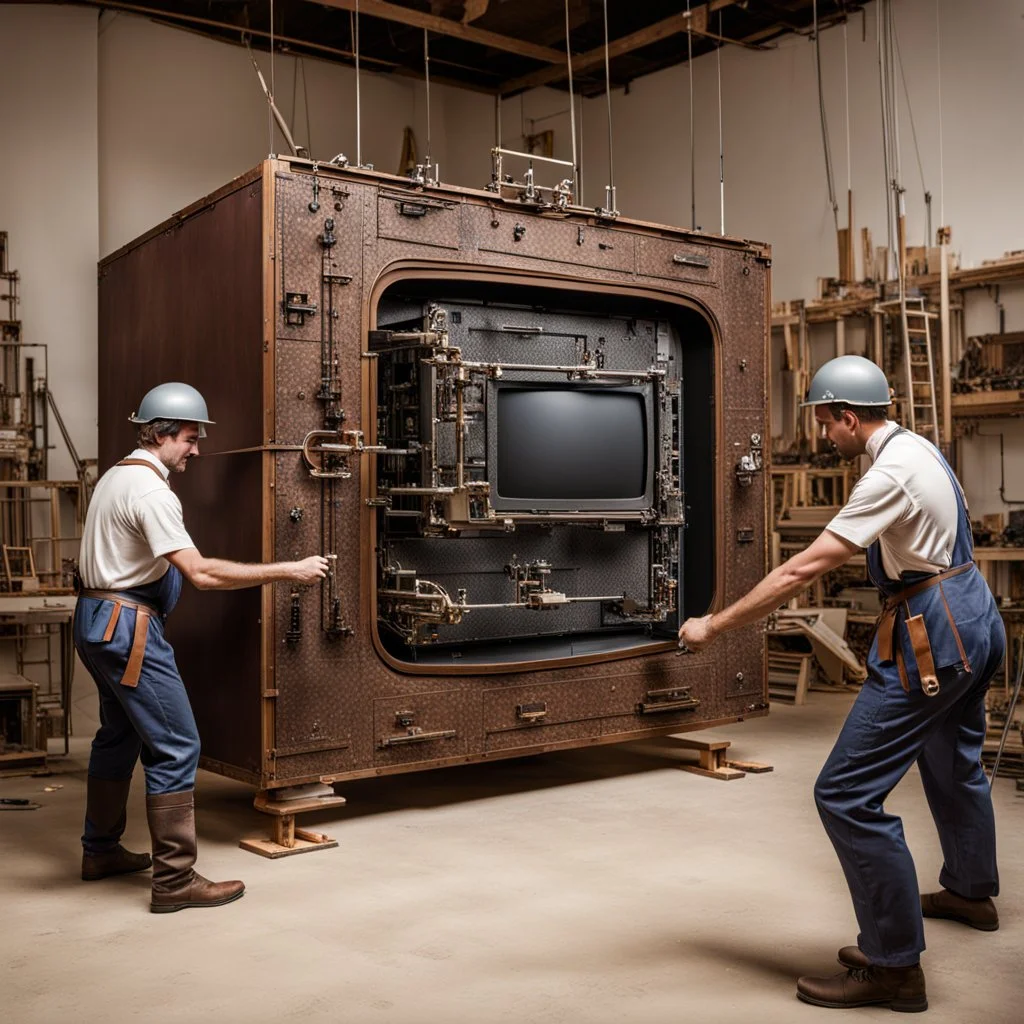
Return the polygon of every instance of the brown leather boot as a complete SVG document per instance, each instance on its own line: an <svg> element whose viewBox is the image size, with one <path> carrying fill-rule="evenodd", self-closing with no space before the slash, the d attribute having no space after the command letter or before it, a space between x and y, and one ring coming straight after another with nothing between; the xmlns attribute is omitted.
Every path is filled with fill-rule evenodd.
<svg viewBox="0 0 1024 1024"><path fill-rule="evenodd" d="M998 913L991 898L968 899L948 890L944 889L937 893L923 894L921 898L922 913L925 918L934 918L954 920L982 931L994 931L999 929Z"/></svg>
<svg viewBox="0 0 1024 1024"><path fill-rule="evenodd" d="M848 968L866 969L871 966L870 962L857 945L842 947L839 951L837 957L838 961L843 967Z"/></svg>
<svg viewBox="0 0 1024 1024"><path fill-rule="evenodd" d="M801 1001L829 1008L848 1008L873 1005L887 1005L892 1010L904 1012L920 1012L928 1009L924 975L919 965L909 967L891 968L872 965L867 968L854 968L827 978L803 977L798 980L797 993Z"/></svg>
<svg viewBox="0 0 1024 1024"><path fill-rule="evenodd" d="M89 776L87 782L86 830L88 837L83 836L83 842L113 844L112 848L99 852L83 851L81 874L83 880L97 880L108 877L148 869L152 863L149 853L133 853L122 847L118 841L126 826L126 804L132 779L110 780Z"/></svg>
<svg viewBox="0 0 1024 1024"><path fill-rule="evenodd" d="M240 898L246 889L242 881L211 882L192 870L197 854L193 789L185 791L147 796L147 813L153 845L153 878L151 911L155 913L174 912L185 908L218 906Z"/></svg>

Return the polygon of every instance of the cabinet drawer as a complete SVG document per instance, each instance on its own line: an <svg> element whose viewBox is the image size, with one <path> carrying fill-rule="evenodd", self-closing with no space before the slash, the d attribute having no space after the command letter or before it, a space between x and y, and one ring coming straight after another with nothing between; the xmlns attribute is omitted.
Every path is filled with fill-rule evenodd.
<svg viewBox="0 0 1024 1024"><path fill-rule="evenodd" d="M638 273L642 276L718 286L720 275L720 253L710 246L686 241L673 242L669 240L641 237L638 241Z"/></svg>
<svg viewBox="0 0 1024 1024"><path fill-rule="evenodd" d="M470 732L479 730L479 698L470 692L453 690L374 700L374 763L384 765L437 760L466 754L469 748Z"/></svg>
<svg viewBox="0 0 1024 1024"><path fill-rule="evenodd" d="M458 249L460 245L460 206L452 202L414 194L381 193L378 197L378 237L411 242L416 244L448 249Z"/></svg>

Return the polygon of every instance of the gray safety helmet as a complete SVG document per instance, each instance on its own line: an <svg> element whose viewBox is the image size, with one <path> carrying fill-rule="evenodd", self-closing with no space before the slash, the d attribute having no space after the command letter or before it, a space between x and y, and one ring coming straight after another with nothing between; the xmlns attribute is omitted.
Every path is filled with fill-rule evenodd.
<svg viewBox="0 0 1024 1024"><path fill-rule="evenodd" d="M835 403L845 403L855 406L869 406L888 407L892 402L892 395L885 374L874 362L857 355L843 355L826 362L814 375L805 401L801 403L801 407Z"/></svg>
<svg viewBox="0 0 1024 1024"><path fill-rule="evenodd" d="M179 382L166 382L153 388L145 394L137 411L129 418L132 423L143 424L158 420L175 420L189 422L199 423L199 437L204 438L206 433L203 425L215 423L209 417L206 403L200 392L190 385Z"/></svg>

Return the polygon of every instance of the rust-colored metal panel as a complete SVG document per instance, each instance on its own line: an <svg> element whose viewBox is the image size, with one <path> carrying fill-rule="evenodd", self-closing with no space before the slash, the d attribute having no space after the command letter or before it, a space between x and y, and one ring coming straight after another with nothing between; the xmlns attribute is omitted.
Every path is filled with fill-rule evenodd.
<svg viewBox="0 0 1024 1024"><path fill-rule="evenodd" d="M728 646L680 657L673 638L679 619L732 601L759 580L766 567L766 489L756 437L765 438L770 252L765 245L564 209L553 212L471 189L423 188L395 177L284 160L271 161L101 264L101 453L110 461L122 453L123 398L161 379L180 377L208 392L217 423L208 442L222 454L200 460L179 483L188 522L204 552L229 558L291 560L317 551L330 555L332 574L322 586L188 596L173 620L179 660L194 698L207 767L269 788L322 778L333 781L687 730L766 713L765 641L758 626L738 631ZM544 417L577 402L599 433L598 401L619 398L629 442L573 455L598 467L563 501L529 475L572 449ZM502 435L540 423L542 432L518 470L530 495L511 510L502 505ZM520 391L541 405L516 423L512 409ZM157 358L144 360L132 350L144 336L158 339ZM637 484L618 500L617 472ZM183 312L175 300L183 294L202 296Z"/></svg>

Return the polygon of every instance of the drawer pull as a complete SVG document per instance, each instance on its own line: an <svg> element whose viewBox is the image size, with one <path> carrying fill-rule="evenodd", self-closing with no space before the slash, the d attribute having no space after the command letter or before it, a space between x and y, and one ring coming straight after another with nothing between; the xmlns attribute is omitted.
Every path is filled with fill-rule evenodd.
<svg viewBox="0 0 1024 1024"><path fill-rule="evenodd" d="M697 708L700 704L699 700L692 697L688 688L676 688L647 691L646 700L639 703L636 710L638 714L647 714L691 710Z"/></svg>
<svg viewBox="0 0 1024 1024"><path fill-rule="evenodd" d="M425 732L419 727L411 726L406 733L383 737L380 742L381 748L386 748L419 743L425 743L454 738L458 733L454 729Z"/></svg>
<svg viewBox="0 0 1024 1024"><path fill-rule="evenodd" d="M547 716L546 702L533 702L535 703L520 704L516 706L516 716L518 720L529 722L538 722Z"/></svg>
<svg viewBox="0 0 1024 1024"><path fill-rule="evenodd" d="M709 257L691 254L675 254L672 258L673 263L682 265L702 268L707 269L711 267L711 261Z"/></svg>

